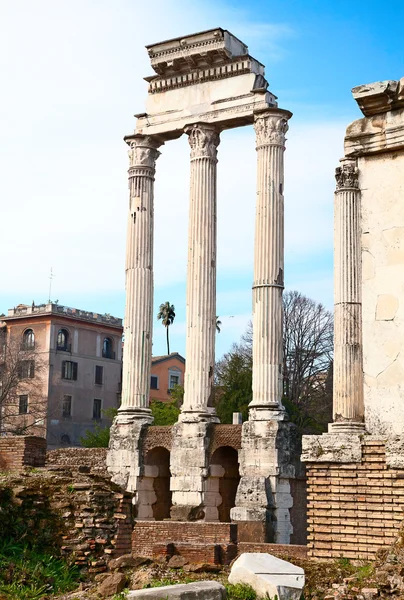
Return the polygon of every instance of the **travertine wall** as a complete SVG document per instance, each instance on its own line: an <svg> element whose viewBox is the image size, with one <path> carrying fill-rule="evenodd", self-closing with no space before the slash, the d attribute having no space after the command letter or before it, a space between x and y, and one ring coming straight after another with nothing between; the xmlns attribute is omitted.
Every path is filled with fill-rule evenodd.
<svg viewBox="0 0 404 600"><path fill-rule="evenodd" d="M404 471L388 468L386 461L386 442L366 435L361 444L361 462L307 462L308 490L308 556L313 558L327 560L340 557L355 559L373 560L379 548L388 547L395 539L402 525L404 504Z"/></svg>
<svg viewBox="0 0 404 600"><path fill-rule="evenodd" d="M404 390L404 302L404 150L359 158L360 186L362 193L362 248L363 270L363 336L364 358L365 414L367 429L372 433L385 433L392 431L398 434L402 432L404 423L404 413L402 405Z"/></svg>

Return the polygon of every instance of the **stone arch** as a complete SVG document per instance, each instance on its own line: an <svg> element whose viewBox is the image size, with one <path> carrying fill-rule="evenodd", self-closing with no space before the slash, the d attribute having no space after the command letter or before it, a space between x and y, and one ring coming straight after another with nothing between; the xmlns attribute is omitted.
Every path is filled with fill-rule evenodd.
<svg viewBox="0 0 404 600"><path fill-rule="evenodd" d="M235 500L238 486L240 479L239 469L238 452L233 446L220 446L211 454L209 469L209 476L207 482L207 492L205 495L206 502L205 519L211 521L230 522L230 511L235 505Z"/></svg>
<svg viewBox="0 0 404 600"><path fill-rule="evenodd" d="M170 479L170 453L168 449L162 446L157 446L150 449L146 454L144 460L144 475L139 479L138 496L138 512L137 517L140 519L160 521L170 517L171 502Z"/></svg>

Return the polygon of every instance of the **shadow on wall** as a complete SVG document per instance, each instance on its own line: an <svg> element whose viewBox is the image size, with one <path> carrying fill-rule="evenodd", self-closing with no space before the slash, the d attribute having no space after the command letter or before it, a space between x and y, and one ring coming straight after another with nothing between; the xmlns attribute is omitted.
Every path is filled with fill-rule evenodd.
<svg viewBox="0 0 404 600"><path fill-rule="evenodd" d="M210 460L209 477L207 481L207 493L205 494L206 508L205 514L207 521L211 521L230 522L230 511L235 505L235 500L238 486L240 479L238 458L238 454L237 450L229 446L222 446L215 450Z"/></svg>
<svg viewBox="0 0 404 600"><path fill-rule="evenodd" d="M171 501L170 480L170 452L164 447L158 446L148 451L145 458L144 472L144 476L140 479L138 489L138 504L137 519L152 519L159 521L170 518Z"/></svg>

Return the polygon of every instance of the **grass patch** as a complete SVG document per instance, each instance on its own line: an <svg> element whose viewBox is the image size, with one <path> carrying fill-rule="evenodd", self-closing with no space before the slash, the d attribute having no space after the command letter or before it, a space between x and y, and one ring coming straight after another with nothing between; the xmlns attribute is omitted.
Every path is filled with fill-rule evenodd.
<svg viewBox="0 0 404 600"><path fill-rule="evenodd" d="M257 598L256 593L251 586L243 584L234 584L236 585L229 584L225 584L227 595L227 600L256 600Z"/></svg>
<svg viewBox="0 0 404 600"><path fill-rule="evenodd" d="M10 542L3 542L0 546L0 593L4 595L11 600L38 600L49 594L68 591L75 588L79 579L79 572L76 566L70 566L62 559L35 548L30 548L21 544Z"/></svg>

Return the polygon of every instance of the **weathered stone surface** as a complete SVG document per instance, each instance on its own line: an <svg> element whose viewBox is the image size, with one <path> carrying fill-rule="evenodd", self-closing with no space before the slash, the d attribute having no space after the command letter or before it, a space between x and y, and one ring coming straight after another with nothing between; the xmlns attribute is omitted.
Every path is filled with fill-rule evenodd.
<svg viewBox="0 0 404 600"><path fill-rule="evenodd" d="M361 439L359 434L352 433L350 434L342 433L331 433L319 435L304 435L302 441L302 453L301 458L302 462L320 462L343 463L352 463L361 461Z"/></svg>
<svg viewBox="0 0 404 600"><path fill-rule="evenodd" d="M108 563L109 570L130 568L135 568L150 561L150 559L143 557L134 557L130 554L126 554L117 558L111 559Z"/></svg>
<svg viewBox="0 0 404 600"><path fill-rule="evenodd" d="M196 583L174 585L155 588L138 590L129 592L126 597L128 600L132 599L151 600L160 600L163 598L167 600L225 600L226 596L226 591L223 585L217 582L209 581L194 582Z"/></svg>
<svg viewBox="0 0 404 600"><path fill-rule="evenodd" d="M404 468L404 436L394 436L386 441L386 463L389 468L401 469Z"/></svg>
<svg viewBox="0 0 404 600"><path fill-rule="evenodd" d="M170 558L168 565L171 568L181 568L185 566L183 565L186 565L188 561L182 556L178 555L175 555Z"/></svg>
<svg viewBox="0 0 404 600"><path fill-rule="evenodd" d="M124 574L120 573L114 573L106 578L98 587L98 593L105 597L112 596L121 592L125 588L126 582L126 578Z"/></svg>
<svg viewBox="0 0 404 600"><path fill-rule="evenodd" d="M279 599L286 600L299 600L304 586L305 578L303 569L273 556L269 554L259 553L244 553L233 563L229 577L229 582L233 584L241 583L250 585L256 592L258 596L274 598L276 595Z"/></svg>

